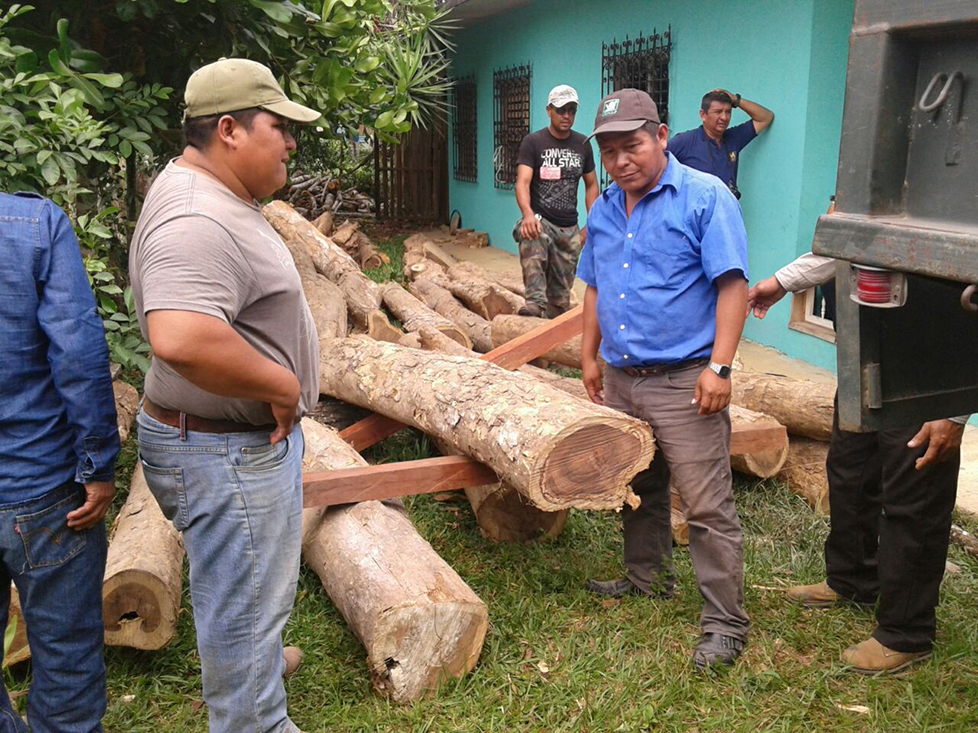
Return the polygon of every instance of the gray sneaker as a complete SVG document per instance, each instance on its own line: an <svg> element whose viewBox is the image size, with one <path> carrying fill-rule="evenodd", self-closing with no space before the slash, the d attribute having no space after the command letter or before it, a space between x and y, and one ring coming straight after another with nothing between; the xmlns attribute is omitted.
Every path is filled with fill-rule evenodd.
<svg viewBox="0 0 978 733"><path fill-rule="evenodd" d="M732 666L743 652L744 642L734 637L716 633L704 633L693 654L693 662L699 671L704 671L711 667L724 665Z"/></svg>

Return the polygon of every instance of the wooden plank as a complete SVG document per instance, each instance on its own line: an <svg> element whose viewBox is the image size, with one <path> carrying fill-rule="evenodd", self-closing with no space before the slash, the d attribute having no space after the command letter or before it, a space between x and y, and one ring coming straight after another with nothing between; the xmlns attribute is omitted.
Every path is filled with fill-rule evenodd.
<svg viewBox="0 0 978 733"><path fill-rule="evenodd" d="M541 356L554 347L580 334L583 327L583 304L573 309L527 333L481 356L481 359L498 365L508 370L513 370ZM404 425L397 421L378 414L374 414L341 431L339 436L349 443L358 451L362 451L400 430Z"/></svg>
<svg viewBox="0 0 978 733"><path fill-rule="evenodd" d="M496 474L484 465L464 456L449 456L388 464L365 466L306 474L303 478L303 506L309 507L344 504L364 501L389 499L404 496L455 490L498 482Z"/></svg>
<svg viewBox="0 0 978 733"><path fill-rule="evenodd" d="M757 427L749 425L740 425L732 427L730 453L732 455L743 455L782 448L787 438L787 432L785 426L769 426Z"/></svg>

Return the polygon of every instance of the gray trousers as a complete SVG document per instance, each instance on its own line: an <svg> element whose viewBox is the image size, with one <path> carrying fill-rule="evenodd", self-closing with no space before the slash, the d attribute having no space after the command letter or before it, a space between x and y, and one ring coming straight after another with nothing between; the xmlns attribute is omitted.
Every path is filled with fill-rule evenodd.
<svg viewBox="0 0 978 733"><path fill-rule="evenodd" d="M608 367L604 377L604 404L651 424L657 448L653 463L632 482L635 493L641 497L641 505L637 510L623 509L624 561L628 578L640 588L649 593L671 593L675 581L672 565L672 536L670 522L670 482L678 490L689 526L689 549L700 592L704 601L701 619L702 633L720 633L746 641L750 621L744 609L742 533L732 494L732 477L730 465L730 421L727 409L710 416L698 415L698 405L691 405L695 384L704 367L700 365L646 377L634 377L617 368Z"/></svg>

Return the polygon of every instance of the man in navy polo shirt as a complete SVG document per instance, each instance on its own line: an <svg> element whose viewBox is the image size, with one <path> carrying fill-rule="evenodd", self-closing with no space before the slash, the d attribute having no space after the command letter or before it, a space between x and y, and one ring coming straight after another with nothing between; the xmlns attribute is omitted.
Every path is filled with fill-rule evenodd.
<svg viewBox="0 0 978 733"><path fill-rule="evenodd" d="M774 113L761 105L722 89L714 89L702 97L700 115L703 124L698 128L677 134L668 143L668 150L683 164L718 177L739 200L741 195L737 185L737 175L740 151L773 122ZM751 117L748 121L728 129L733 108L740 108Z"/></svg>
<svg viewBox="0 0 978 733"><path fill-rule="evenodd" d="M599 108L594 129L603 164L614 183L600 195L588 214L588 236L576 274L588 285L585 298L582 362L584 384L592 400L647 421L653 428L658 450L652 465L632 482L642 506L623 512L625 578L608 581L587 581L590 591L616 597L631 593L668 598L673 592L674 576L671 562L670 483L678 489L690 529L690 551L704 605L701 617L702 637L692 658L698 668L734 663L743 650L750 622L744 610L742 534L732 495L729 414L731 365L745 320L748 288L747 239L739 205L719 179L684 166L667 150L668 128L660 122L655 104L645 92L627 88L604 98ZM608 367L603 379L596 359L599 345Z"/></svg>

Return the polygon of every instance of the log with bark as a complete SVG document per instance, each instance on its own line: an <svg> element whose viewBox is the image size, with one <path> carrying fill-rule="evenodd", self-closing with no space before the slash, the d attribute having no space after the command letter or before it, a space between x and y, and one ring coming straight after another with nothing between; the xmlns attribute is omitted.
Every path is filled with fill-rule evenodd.
<svg viewBox="0 0 978 733"><path fill-rule="evenodd" d="M417 532L399 502L368 501L345 506L303 510L303 558L317 574L332 600L366 650L369 670L375 689L397 702L413 701L433 691L441 681L469 673L477 662L488 625L486 605ZM333 431L309 420L303 420L305 443L303 470L309 472L364 465L365 460Z"/></svg>
<svg viewBox="0 0 978 733"><path fill-rule="evenodd" d="M427 259L422 251L415 250L413 251L406 251L403 256L403 274L408 281L412 281L433 273L447 274L447 268L434 261Z"/></svg>
<svg viewBox="0 0 978 733"><path fill-rule="evenodd" d="M357 250L357 259L362 269L366 270L381 267L385 262L385 256L365 237L361 236L359 246Z"/></svg>
<svg viewBox="0 0 978 733"><path fill-rule="evenodd" d="M494 482L464 489L474 513L481 533L485 538L495 542L524 542L547 537L556 537L562 532L569 515L569 509L553 512L541 510L531 503L510 485L502 481ZM423 327L419 332L423 349L476 358L476 353L466 349L437 331ZM435 444L444 455L458 454L457 450L445 442L436 439ZM539 378L539 373L551 375L550 372L525 365L519 370ZM552 375L556 380L543 379L560 389L563 385L558 380L564 380L581 385L579 381ZM587 396L582 385L580 389Z"/></svg>
<svg viewBox="0 0 978 733"><path fill-rule="evenodd" d="M822 441L830 441L834 409L835 385L792 378L775 374L744 372L735 372L732 381L732 403L768 415L785 426L790 434L803 436Z"/></svg>
<svg viewBox="0 0 978 733"><path fill-rule="evenodd" d="M114 381L113 388L120 442L125 443L129 436L131 427L139 407L139 394L135 387L124 382Z"/></svg>
<svg viewBox="0 0 978 733"><path fill-rule="evenodd" d="M103 610L106 644L148 650L162 649L175 637L182 592L182 573L184 550L181 535L164 516L146 482L141 465L137 465L132 477L128 497L117 518L108 551L103 586Z"/></svg>
<svg viewBox="0 0 978 733"><path fill-rule="evenodd" d="M729 411L732 429L736 430L738 426L749 426L757 428L777 428L782 437L777 447L771 448L769 441L765 441L760 450L750 450L731 454L731 468L738 472L761 478L767 478L775 475L780 471L788 456L789 444L787 433L782 425L772 417L731 404Z"/></svg>
<svg viewBox="0 0 978 733"><path fill-rule="evenodd" d="M829 496L826 463L829 445L824 442L805 437L791 435L789 445L789 453L786 461L778 476L787 483L791 490L806 500L811 507L819 514L829 514Z"/></svg>
<svg viewBox="0 0 978 733"><path fill-rule="evenodd" d="M316 228L325 236L329 236L332 234L334 225L334 218L331 211L324 211L313 223Z"/></svg>
<svg viewBox="0 0 978 733"><path fill-rule="evenodd" d="M407 291L396 282L389 282L383 288L383 302L389 309L401 322L406 331L417 331L424 325L438 330L467 348L471 349L472 343L465 331L443 316L437 313Z"/></svg>
<svg viewBox="0 0 978 733"><path fill-rule="evenodd" d="M450 291L471 310L489 321L499 315L514 315L525 303L523 298L496 284L488 281L467 276L450 278Z"/></svg>
<svg viewBox="0 0 978 733"><path fill-rule="evenodd" d="M550 512L573 507L592 509L615 509L637 500L627 484L635 474L649 464L654 449L649 425L616 411L581 401L525 375L505 370L481 360L425 352L352 337L334 342L324 360L325 392L416 427L449 443L453 448L485 464L537 506Z"/></svg>
<svg viewBox="0 0 978 733"><path fill-rule="evenodd" d="M298 273L305 297L317 329L320 351L328 347L328 342L335 338L346 336L348 330L347 311L343 294L339 287L327 279L316 270L311 256L306 248L294 238L282 238L291 255Z"/></svg>
<svg viewBox="0 0 978 733"><path fill-rule="evenodd" d="M670 486L670 519L673 541L677 546L688 546L689 542L689 526L683 511L682 502L679 492L674 486Z"/></svg>
<svg viewBox="0 0 978 733"><path fill-rule="evenodd" d="M463 306L452 294L429 277L423 277L409 283L408 291L427 305L427 306L464 330L475 350L484 353L492 350L491 329L490 322Z"/></svg>
<svg viewBox="0 0 978 733"><path fill-rule="evenodd" d="M950 541L960 547L968 554L974 558L978 559L978 537L956 525L952 525L950 532Z"/></svg>
<svg viewBox="0 0 978 733"><path fill-rule="evenodd" d="M355 325L377 340L396 341L402 333L392 326L381 308L382 296L380 287L363 274L358 265L344 250L322 234L285 202L275 201L263 207L263 214L291 250L303 248L310 254L314 269L340 288L350 316Z"/></svg>
<svg viewBox="0 0 978 733"><path fill-rule="evenodd" d="M456 260L453 256L446 252L429 238L421 234L416 234L410 236L404 241L405 252L420 252L425 258L433 261L446 268L455 264Z"/></svg>
<svg viewBox="0 0 978 733"><path fill-rule="evenodd" d="M448 269L449 274L453 277L469 276L493 282L520 296L525 296L525 288L521 273L508 271L502 272L487 269L469 261L459 261Z"/></svg>

